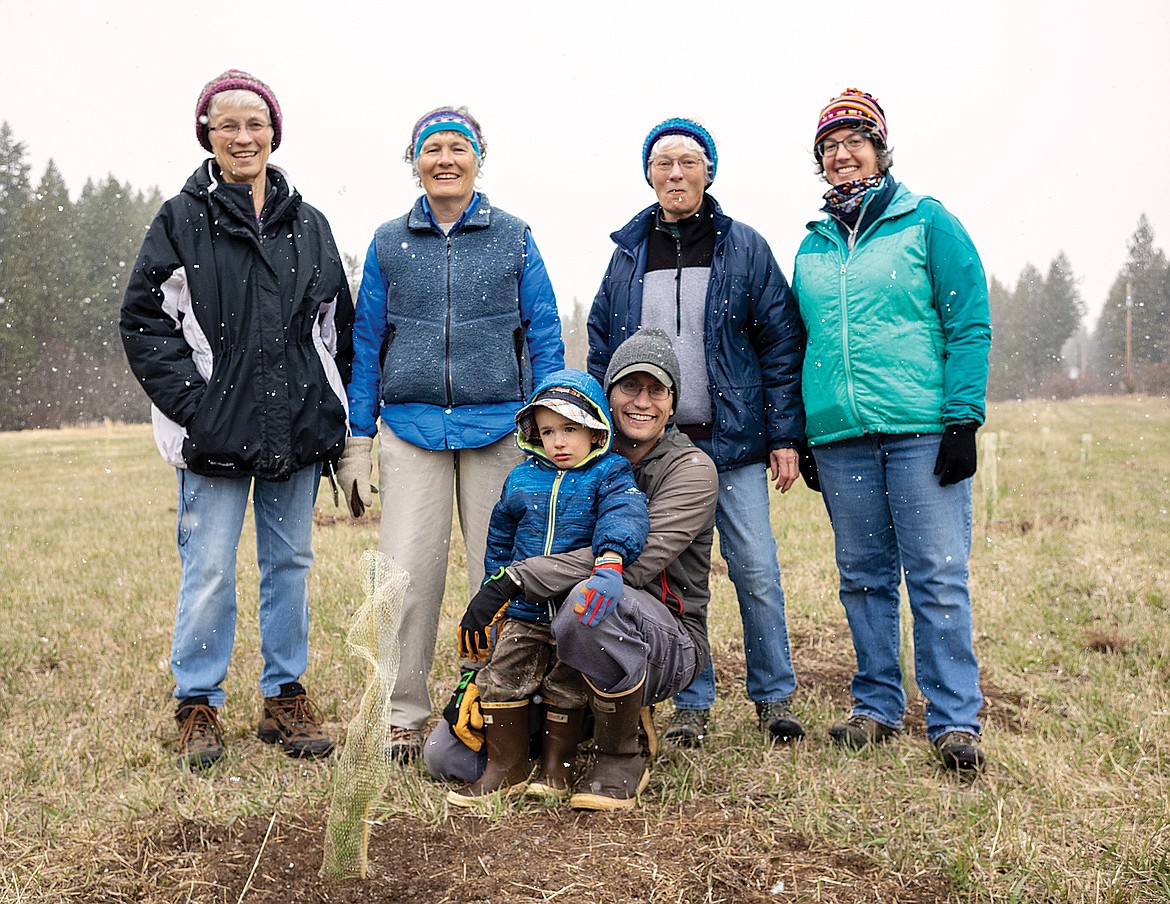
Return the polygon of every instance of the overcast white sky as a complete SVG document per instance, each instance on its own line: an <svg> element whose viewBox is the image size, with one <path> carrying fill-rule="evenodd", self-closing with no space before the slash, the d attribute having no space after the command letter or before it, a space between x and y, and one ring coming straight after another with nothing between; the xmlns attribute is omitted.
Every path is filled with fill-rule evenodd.
<svg viewBox="0 0 1170 904"><path fill-rule="evenodd" d="M1170 188L1163 163L1170 152L1170 5L1162 0L966 2L662 2L367 2L197 3L0 0L0 114L27 148L35 182L53 157L75 198L87 178L113 177L173 196L204 156L194 137L194 105L203 83L228 67L246 68L272 86L284 111L284 140L271 161L287 170L308 201L328 215L341 249L362 257L378 224L403 213L419 193L401 156L415 118L438 104L467 104L483 126L489 150L480 186L495 203L531 223L563 308L592 299L613 247L608 235L654 198L640 171L640 147L648 128L671 114L700 118L716 137L721 165L711 192L730 215L760 230L786 273L825 187L813 174L810 146L820 106L847 85L875 93L887 111L896 177L913 190L937 197L967 225L989 273L1012 285L1027 261L1044 270L1059 251L1068 254L1093 321L1127 255L1126 244L1144 211L1162 249L1170 248Z"/></svg>

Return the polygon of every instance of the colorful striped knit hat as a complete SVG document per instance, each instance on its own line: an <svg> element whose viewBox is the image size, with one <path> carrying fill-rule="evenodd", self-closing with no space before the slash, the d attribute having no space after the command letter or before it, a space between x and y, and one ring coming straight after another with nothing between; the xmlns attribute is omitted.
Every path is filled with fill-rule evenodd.
<svg viewBox="0 0 1170 904"><path fill-rule="evenodd" d="M203 88L198 99L196 111L196 131L199 142L208 152L213 152L208 132L208 120L207 113L211 100L216 94L226 91L239 89L253 92L263 99L268 108L273 131L272 151L279 146L282 135L282 114L273 92L266 84L243 70L230 69L212 79Z"/></svg>
<svg viewBox="0 0 1170 904"><path fill-rule="evenodd" d="M428 137L439 132L453 131L463 134L471 143L478 158L484 157L482 139L476 124L465 112L452 108L442 108L423 116L415 125L412 136L412 160L417 159L423 144Z"/></svg>
<svg viewBox="0 0 1170 904"><path fill-rule="evenodd" d="M876 98L855 88L848 88L828 103L821 111L814 141L814 152L828 133L843 127L859 127L873 132L880 137L882 145L888 144L886 119L884 111Z"/></svg>
<svg viewBox="0 0 1170 904"><path fill-rule="evenodd" d="M649 184L650 180L648 170L651 150L658 139L671 135L681 135L695 140L703 149L711 164L710 170L708 174L709 180L713 182L717 169L718 157L714 140L710 133L699 123L691 119L675 117L665 120L651 129L644 142L642 153L642 172Z"/></svg>

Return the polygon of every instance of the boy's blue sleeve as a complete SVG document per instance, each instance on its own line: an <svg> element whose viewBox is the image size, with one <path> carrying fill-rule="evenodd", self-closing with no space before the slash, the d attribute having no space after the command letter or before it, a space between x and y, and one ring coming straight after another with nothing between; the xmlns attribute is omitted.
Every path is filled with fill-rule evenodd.
<svg viewBox="0 0 1170 904"><path fill-rule="evenodd" d="M513 552L519 518L511 509L509 502L512 495L511 488L514 474L509 474L502 489L500 498L494 507L489 522L484 559L485 579L490 577L501 568L513 563Z"/></svg>
<svg viewBox="0 0 1170 904"><path fill-rule="evenodd" d="M594 530L592 546L595 556L606 550L621 553L625 566L636 560L641 553L649 532L649 517L646 497L637 486L631 466L625 458L615 453L610 453L606 475L600 483L597 493L597 506L598 516Z"/></svg>

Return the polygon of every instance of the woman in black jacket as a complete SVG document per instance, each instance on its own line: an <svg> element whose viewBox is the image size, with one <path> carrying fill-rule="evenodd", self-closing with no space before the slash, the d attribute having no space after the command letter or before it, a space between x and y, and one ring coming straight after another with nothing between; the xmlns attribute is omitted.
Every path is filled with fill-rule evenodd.
<svg viewBox="0 0 1170 904"><path fill-rule="evenodd" d="M236 552L250 492L253 500L261 581L259 612L263 666L259 682L264 701L258 732L262 741L280 744L290 756L325 756L334 748L299 680L308 663L307 575L313 558L311 540L312 511L323 463L337 458L345 442L353 308L340 256L325 217L303 201L286 175L267 162L281 141L282 116L272 89L246 72L230 69L204 86L196 107L196 135L210 153L178 195L165 203L148 232L128 286L121 317L121 333L130 366L150 398L157 446L178 477L178 541L182 574L172 652L182 763L203 769L222 756L222 735L217 717L234 639Z"/></svg>

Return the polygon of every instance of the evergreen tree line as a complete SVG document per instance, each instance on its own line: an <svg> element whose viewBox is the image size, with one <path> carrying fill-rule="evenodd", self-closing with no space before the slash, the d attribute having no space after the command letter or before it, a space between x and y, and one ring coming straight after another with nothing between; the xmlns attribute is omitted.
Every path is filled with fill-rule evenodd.
<svg viewBox="0 0 1170 904"><path fill-rule="evenodd" d="M1043 275L1032 263L1025 266L1013 290L992 277L989 290L993 336L988 394L992 400L1037 397L1065 398L1080 394L1132 392L1163 394L1170 392L1170 267L1165 254L1154 246L1154 234L1144 214L1128 244L1129 258L1115 279L1093 334L1083 324L1085 311L1068 258L1061 252Z"/></svg>
<svg viewBox="0 0 1170 904"><path fill-rule="evenodd" d="M59 171L51 160L35 188L31 188L24 146L5 123L0 124L0 388L0 430L59 426L103 420L142 421L148 418L149 404L125 363L117 322L125 287L146 230L163 200L157 188L141 191L110 176L98 182L88 181L73 201ZM990 292L993 335L989 397L1000 399L1134 391L1152 393L1170 392L1170 267L1144 215L1129 243L1130 256L1114 283L1093 335L1083 325L1085 310L1069 260L1061 253L1043 274L1029 263L1012 289L992 278ZM576 300L564 319L569 366L585 366L587 306ZM352 281L360 277L360 262L346 255Z"/></svg>
<svg viewBox="0 0 1170 904"><path fill-rule="evenodd" d="M111 177L97 182L87 181L76 200L71 200L64 179L51 160L35 189L30 187L24 144L14 140L9 124L0 124L0 387L0 430L58 426L106 419L143 421L150 411L144 393L128 370L117 326L123 294L146 230L163 201L157 189L139 192Z"/></svg>

